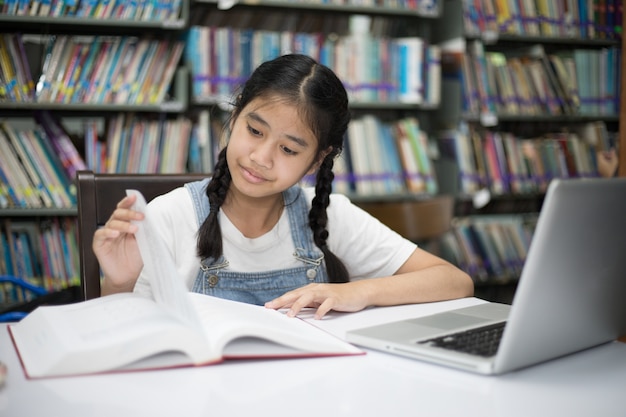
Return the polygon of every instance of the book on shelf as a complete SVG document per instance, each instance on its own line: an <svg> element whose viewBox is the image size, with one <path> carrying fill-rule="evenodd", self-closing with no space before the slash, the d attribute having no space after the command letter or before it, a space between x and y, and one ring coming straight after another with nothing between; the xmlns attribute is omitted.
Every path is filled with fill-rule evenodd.
<svg viewBox="0 0 626 417"><path fill-rule="evenodd" d="M57 207L69 208L74 206L76 202L75 195L72 191L71 185L74 179L69 177L64 168L63 163L59 155L55 150L50 139L41 127L33 130L23 132L23 139L25 144L38 158L41 163L40 167L46 180L46 185L57 203Z"/></svg>
<svg viewBox="0 0 626 417"><path fill-rule="evenodd" d="M21 70L18 65L19 61L15 51L15 46L13 43L14 34L2 34L0 37L0 77L3 93L12 101L20 102L28 100L23 89L26 85L24 83L23 76L20 72Z"/></svg>
<svg viewBox="0 0 626 417"><path fill-rule="evenodd" d="M467 123L461 123L458 129L447 129L439 132L438 141L440 155L442 160L447 162L457 171L451 181L453 185L455 193L470 194L477 192L480 188L479 174L477 169L475 155L479 154L473 151L473 145L470 128Z"/></svg>
<svg viewBox="0 0 626 417"><path fill-rule="evenodd" d="M85 162L69 136L65 131L60 122L56 119L47 111L37 111L34 115L35 119L38 123L45 131L61 161L68 178L73 179L77 171L87 169Z"/></svg>
<svg viewBox="0 0 626 417"><path fill-rule="evenodd" d="M395 123L384 122L373 115L365 115L351 121L348 128L347 142L344 151L345 159L339 162L337 167L340 171L334 171L339 174L337 180L342 182L337 188L346 189L350 188L350 183L354 182L354 192L363 195L379 195L401 193L407 191L407 181L415 181L422 178L414 152L407 136L405 145L401 144L402 140L398 136L402 134ZM423 192L427 189L424 187L410 191ZM404 158L411 158L405 164Z"/></svg>
<svg viewBox="0 0 626 417"><path fill-rule="evenodd" d="M618 67L620 52L618 47L611 46L598 49L584 49L578 48L547 53L543 44L535 44L528 47L510 49L505 52L495 51L485 51L481 41L475 40L469 43L468 52L463 55L461 81L463 92L463 109L474 115L484 115L504 113L516 115L520 114L533 115L577 115L581 114L606 115L616 115L619 103L616 91L619 84L619 74ZM450 59L451 51L444 49L445 59ZM481 116L481 122L486 126L490 125Z"/></svg>
<svg viewBox="0 0 626 417"><path fill-rule="evenodd" d="M76 41L72 55L68 66L65 71L63 83L58 90L58 94L55 101L59 103L67 103L71 101L78 78L82 72L88 70L85 66L85 61L89 55L89 51L97 48L93 38L89 37L86 42L80 41Z"/></svg>
<svg viewBox="0 0 626 417"><path fill-rule="evenodd" d="M124 65L124 61L120 61L118 72L120 82L117 89L114 93L112 101L116 103L126 103L131 102L130 98L134 95L140 84L145 74L144 68L148 67L158 46L158 41L148 38L141 38L138 42L133 51L128 65Z"/></svg>
<svg viewBox="0 0 626 417"><path fill-rule="evenodd" d="M354 183L356 193L363 195L370 195L375 193L372 178L368 155L366 145L366 135L363 124L358 120L353 120L348 126L347 135L347 139Z"/></svg>
<svg viewBox="0 0 626 417"><path fill-rule="evenodd" d="M416 37L404 37L395 39L398 57L397 63L399 72L398 99L400 102L421 104L424 100L424 57L426 46L424 39Z"/></svg>
<svg viewBox="0 0 626 417"><path fill-rule="evenodd" d="M60 55L63 50L63 44L69 39L65 36L50 35L47 39L41 71L35 87L35 97L38 102L44 102L48 101L51 85L52 87L52 79L55 73L60 59Z"/></svg>
<svg viewBox="0 0 626 417"><path fill-rule="evenodd" d="M97 61L96 58L100 53L105 42L99 35L90 39L88 50L85 53L85 57L84 61L73 76L72 83L69 87L68 97L66 102L78 103L83 102L84 98L89 87L88 80L89 77L92 72Z"/></svg>
<svg viewBox="0 0 626 417"><path fill-rule="evenodd" d="M2 248L0 254L3 258L3 263L0 269L0 275L10 275L15 276L42 287L49 291L55 291L72 286L79 285L79 268L77 234L77 225L74 219L67 218L37 219L17 219L5 218L0 227L0 234L2 238Z"/></svg>
<svg viewBox="0 0 626 417"><path fill-rule="evenodd" d="M476 88L476 94L478 98L480 116L486 118L496 113L493 91L489 89L494 85L490 81L490 75L487 69L487 62L483 43L479 41L471 41L468 46L468 53L469 69L471 72L467 74L473 78ZM475 94L472 90L471 94Z"/></svg>
<svg viewBox="0 0 626 417"><path fill-rule="evenodd" d="M378 123L378 127L381 155L383 162L385 177L385 193L389 194L398 193L403 193L407 190L405 173L403 169L397 142L395 136L393 125L389 123Z"/></svg>
<svg viewBox="0 0 626 417"><path fill-rule="evenodd" d="M474 36L483 35L487 32L527 36L536 36L593 39L614 38L621 28L621 1L610 0L594 1L586 0L530 1L485 0L483 1L463 1L463 23L466 33Z"/></svg>
<svg viewBox="0 0 626 417"><path fill-rule="evenodd" d="M455 219L452 230L445 235L443 241L443 256L472 275L476 281L493 280L508 280L518 278L529 248L532 235L536 222L536 215L512 215L472 216Z"/></svg>
<svg viewBox="0 0 626 417"><path fill-rule="evenodd" d="M2 241L5 273L15 276L20 276L20 271L16 251L15 234L13 233L12 222L11 218L4 218L2 224L2 230L0 230L0 234L2 235Z"/></svg>
<svg viewBox="0 0 626 417"><path fill-rule="evenodd" d="M563 90L569 106L574 112L578 112L580 105L580 99L578 91L578 83L575 64L573 58L569 52L564 53L563 52L556 54L549 54L548 57L549 61L553 68L557 78Z"/></svg>
<svg viewBox="0 0 626 417"><path fill-rule="evenodd" d="M126 193L137 195L136 209L147 214L136 235L141 255L150 280L152 298L131 293L117 294L68 305L39 307L18 323L8 327L27 377L35 378L134 370L143 370L212 365L231 359L289 358L364 354L361 350L299 318L291 318L282 312L259 306L189 292L176 274L176 269L170 254L158 235L142 195L138 191L130 190Z"/></svg>
<svg viewBox="0 0 626 417"><path fill-rule="evenodd" d="M412 193L423 193L426 189L426 184L425 179L420 170L416 155L413 148L413 144L405 125L402 121L397 121L393 126L396 143L400 160L404 175L406 179L405 182L407 190Z"/></svg>
<svg viewBox="0 0 626 417"><path fill-rule="evenodd" d="M24 174L29 185L28 192L32 194L36 203L33 207L44 207L48 208L53 207L55 203L46 186L47 179L42 174L40 170L42 168L36 160L36 154L29 152L25 146L25 142L20 136L18 132L9 124L5 122L0 122L0 136L3 136L3 140L8 141L9 147L11 147L18 162Z"/></svg>
<svg viewBox="0 0 626 417"><path fill-rule="evenodd" d="M84 102L124 104L157 104L163 101L168 91L183 50L183 43L177 40L161 39L156 39L146 36L139 38L127 36L103 40L101 50L97 55L92 58L93 65L89 66L90 74L83 76L90 81L82 81L80 86L85 92Z"/></svg>
<svg viewBox="0 0 626 417"><path fill-rule="evenodd" d="M506 131L493 131L476 128L467 123L461 123L457 129L441 131L438 141L441 158L453 163L458 172L459 191L471 195L486 185L493 194L544 192L550 179L558 177L564 178L575 177L592 177L597 175L595 160L596 153L614 147L615 139L607 130L605 122L597 121L575 126L571 132L553 132L544 133L541 138L523 138Z"/></svg>
<svg viewBox="0 0 626 417"><path fill-rule="evenodd" d="M5 135L4 130L0 128L0 160L2 163L3 176L6 177L7 185L10 190L10 195L16 197L15 206L25 208L29 207L38 208L44 207L43 201L40 197L41 187L40 189L41 181L33 170L29 160L27 156L23 154L21 146L17 142L18 148L15 148L15 144L10 140L8 135Z"/></svg>
<svg viewBox="0 0 626 417"><path fill-rule="evenodd" d="M442 47L435 44L428 44L425 50L425 59L424 78L425 94L424 103L433 106L437 106L441 103L442 63Z"/></svg>
<svg viewBox="0 0 626 417"><path fill-rule="evenodd" d="M154 83L150 86L149 103L155 103L159 104L164 102L173 79L184 49L184 43L180 41L170 41L168 49L169 53L166 57L163 67L163 73L153 78L161 81Z"/></svg>
<svg viewBox="0 0 626 417"><path fill-rule="evenodd" d="M53 74L46 101L49 102L56 102L58 97L64 89L65 86L64 81L72 66L75 63L76 57L80 50L80 45L75 42L79 39L72 36L67 40L59 54L59 59L56 68L56 72ZM59 40L65 36L56 39Z"/></svg>
<svg viewBox="0 0 626 417"><path fill-rule="evenodd" d="M100 165L100 172L156 173L175 172L182 172L186 169L187 161L192 166L192 154L196 149L190 147L198 144L191 145L192 139L192 123L189 118L182 116L171 119L161 116L157 119L139 118L132 113L119 113L108 120L106 130L106 143L98 143L97 138L89 137L85 138L87 144L86 149L90 152L94 152L98 148L98 153L92 156L98 158L103 152L106 156ZM210 150L203 145L203 151L213 153L214 149ZM212 140L205 144L209 147L216 145ZM212 163L209 168L198 172L205 172L212 170Z"/></svg>
<svg viewBox="0 0 626 417"><path fill-rule="evenodd" d="M440 48L436 45L430 45L423 39L415 36L394 38L359 32L343 36L323 36L318 33L293 32L284 21L276 26L288 28L283 30L241 28L239 24L228 26L218 20L213 23L204 20L203 26L194 26L187 32L184 60L191 73L193 98L219 100L232 94L235 88L248 77L254 68L264 61L275 57L284 52L308 54L333 70L343 80L351 100L357 102L402 102L412 104L436 105L440 99L441 78L440 73ZM344 29L340 26L337 33Z"/></svg>
<svg viewBox="0 0 626 417"><path fill-rule="evenodd" d="M155 93L162 78L167 62L167 56L171 48L168 42L160 42L156 45L156 49L147 63L144 63L141 74L137 78L142 81L139 87L132 92L129 102L141 104L146 103L150 103L150 99Z"/></svg>
<svg viewBox="0 0 626 417"><path fill-rule="evenodd" d="M479 249L474 242L475 237L472 232L470 220L465 218L455 220L451 231L458 245L466 272L476 281L485 281L489 278L485 265L485 261L481 256Z"/></svg>
<svg viewBox="0 0 626 417"><path fill-rule="evenodd" d="M33 100L34 96L34 84L24 44L25 38L22 33L7 33L0 35L0 79L4 85L4 92L12 101L23 102L29 102Z"/></svg>
<svg viewBox="0 0 626 417"><path fill-rule="evenodd" d="M419 121L416 117L408 117L398 121L405 126L405 133L408 135L417 164L420 175L424 180L425 186L424 192L431 194L436 194L438 187L434 167L431 160L429 148L429 140L426 132L420 128Z"/></svg>

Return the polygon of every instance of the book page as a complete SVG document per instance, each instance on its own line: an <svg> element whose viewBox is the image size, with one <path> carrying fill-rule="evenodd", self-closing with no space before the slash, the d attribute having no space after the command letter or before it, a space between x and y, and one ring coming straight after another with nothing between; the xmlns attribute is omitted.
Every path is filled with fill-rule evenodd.
<svg viewBox="0 0 626 417"><path fill-rule="evenodd" d="M28 377L38 377L94 373L112 370L164 351L177 351L187 355L186 362L205 362L218 359L219 355L211 356L206 348L203 335L182 325L178 318L157 305L154 301L131 293L120 293L73 304L54 306L41 306L15 325L11 325L10 330Z"/></svg>
<svg viewBox="0 0 626 417"><path fill-rule="evenodd" d="M242 357L248 358L327 355L340 354L360 354L361 350L345 341L298 318L287 317L283 312L266 308L261 306L228 300L196 293L189 293L188 297L198 313L207 338L210 342L212 351L221 351L226 359Z"/></svg>
<svg viewBox="0 0 626 417"><path fill-rule="evenodd" d="M143 261L145 271L149 281L153 296L158 305L162 306L177 316L184 322L192 325L199 329L200 325L197 315L189 303L187 297L188 291L183 282L178 276L173 259L165 244L156 231L157 226L152 223L152 219L146 214L146 200L138 190L126 190L127 195L136 195L137 199L133 207L134 210L144 213L144 221L133 222L139 227L135 235Z"/></svg>

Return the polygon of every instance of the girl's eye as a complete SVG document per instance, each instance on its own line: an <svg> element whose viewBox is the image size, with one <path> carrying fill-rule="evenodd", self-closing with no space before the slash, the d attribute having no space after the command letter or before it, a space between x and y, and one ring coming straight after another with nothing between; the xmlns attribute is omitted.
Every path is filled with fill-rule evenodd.
<svg viewBox="0 0 626 417"><path fill-rule="evenodd" d="M297 155L297 152L290 149L290 148L283 146L281 146L281 149L288 155Z"/></svg>
<svg viewBox="0 0 626 417"><path fill-rule="evenodd" d="M247 125L247 128L250 133L255 136L260 136L261 134L262 133L258 130L249 125Z"/></svg>

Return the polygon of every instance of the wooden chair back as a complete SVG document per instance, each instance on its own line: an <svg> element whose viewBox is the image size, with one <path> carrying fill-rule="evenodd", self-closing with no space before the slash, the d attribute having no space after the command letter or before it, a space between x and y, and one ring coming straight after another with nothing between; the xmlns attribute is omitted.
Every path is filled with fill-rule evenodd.
<svg viewBox="0 0 626 417"><path fill-rule="evenodd" d="M165 193L186 183L206 178L208 174L100 174L89 171L79 171L76 178L78 211L78 238L80 262L81 296L84 300L100 297L100 268L96 257L92 249L92 239L97 228L105 224L114 210L117 204L125 195L125 189L136 189L142 192L147 202L157 196Z"/></svg>

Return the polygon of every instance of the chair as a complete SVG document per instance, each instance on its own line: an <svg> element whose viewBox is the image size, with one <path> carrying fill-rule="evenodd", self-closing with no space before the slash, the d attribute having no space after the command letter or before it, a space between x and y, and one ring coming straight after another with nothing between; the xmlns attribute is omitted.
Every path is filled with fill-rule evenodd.
<svg viewBox="0 0 626 417"><path fill-rule="evenodd" d="M32 284L18 277L7 275L0 275L0 284L4 285L8 284L12 285L15 292L20 293L22 298L26 300L46 295L47 293L46 289ZM4 322L19 321L29 313L21 308L29 302L15 302L10 305L0 307L0 322Z"/></svg>
<svg viewBox="0 0 626 417"><path fill-rule="evenodd" d="M92 239L97 228L105 224L118 203L125 195L125 189L136 189L141 191L147 202L157 196L165 193L186 183L206 178L208 174L98 174L91 171L79 171L76 176L78 211L78 236L80 263L81 292L80 298L84 300L100 297L100 268L96 257L92 249Z"/></svg>
<svg viewBox="0 0 626 417"><path fill-rule="evenodd" d="M4 299L2 304L0 304L0 323L19 321L39 306L44 305L66 304L77 300L78 287L69 287L64 289L49 291L45 288L33 284L19 277L8 275L0 275L0 284L5 292L15 296L8 299Z"/></svg>

